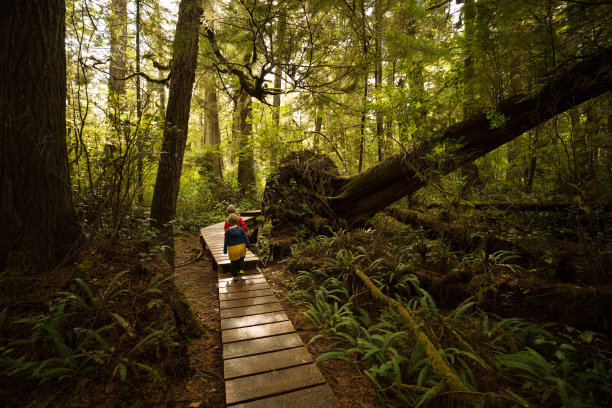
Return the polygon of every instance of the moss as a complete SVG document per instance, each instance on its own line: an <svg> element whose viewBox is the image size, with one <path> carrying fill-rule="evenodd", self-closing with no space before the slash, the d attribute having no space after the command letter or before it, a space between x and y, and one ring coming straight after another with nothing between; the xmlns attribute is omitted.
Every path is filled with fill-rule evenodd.
<svg viewBox="0 0 612 408"><path fill-rule="evenodd" d="M461 394L466 394L462 398L466 404L472 407L480 407L481 405L473 398L469 396L472 392L452 371L450 367L445 363L435 347L424 332L416 323L409 312L399 302L384 295L369 278L364 272L357 268L355 273L364 283L368 288L375 299L394 308L402 317L405 321L410 332L414 335L425 351L426 354L431 361L433 369L449 387L451 391L457 392Z"/></svg>

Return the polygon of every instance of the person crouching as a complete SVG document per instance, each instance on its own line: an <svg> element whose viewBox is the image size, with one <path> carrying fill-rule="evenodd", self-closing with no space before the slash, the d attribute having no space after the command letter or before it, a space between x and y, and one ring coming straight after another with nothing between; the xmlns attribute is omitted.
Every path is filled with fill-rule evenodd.
<svg viewBox="0 0 612 408"><path fill-rule="evenodd" d="M246 233L238 224L239 218L236 214L230 214L227 220L230 226L225 232L224 245L223 253L228 255L231 262L230 270L232 275L232 279L234 280L238 279L238 274L244 273L245 266L244 261L246 253L246 248L250 247L250 242Z"/></svg>

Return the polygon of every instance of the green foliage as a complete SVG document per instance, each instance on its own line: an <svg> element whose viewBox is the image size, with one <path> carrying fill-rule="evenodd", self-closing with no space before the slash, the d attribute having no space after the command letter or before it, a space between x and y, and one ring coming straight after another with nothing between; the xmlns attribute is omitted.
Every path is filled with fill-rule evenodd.
<svg viewBox="0 0 612 408"><path fill-rule="evenodd" d="M117 305L134 298L149 299L146 304L149 310L159 303L161 275L155 275L149 281L146 289L140 293L125 288L125 282L119 282L100 292L95 291L86 281L80 278L74 279L78 290L58 292L47 313L29 318L11 320L6 307L0 314L0 330L5 330L9 327L27 328L31 333L27 339L0 342L0 372L5 376L37 381L41 383L64 380L78 384L85 378L104 378L111 379L116 375L123 381L128 381L131 374L135 384L143 372L156 382L164 382L164 374L146 363L145 356L149 349L169 350L179 345L172 337L174 330L167 321L159 328L156 321L144 328L136 329L131 322L112 310ZM130 337L117 342L120 332L126 332Z"/></svg>
<svg viewBox="0 0 612 408"><path fill-rule="evenodd" d="M493 404L502 398L516 404L552 406L606 406L611 397L609 384L612 371L608 351L604 353L600 337L591 331L580 332L570 328L561 333L553 324L532 323L519 318L504 318L475 309L476 301L466 302L451 313L439 308L431 294L423 288L411 269L424 264L435 265L443 260L478 272L476 282L486 288L496 281L502 272L520 276L526 272L516 251L502 250L488 254L484 251L465 254L451 252L448 245L441 240L426 242L419 233L390 228L392 239L380 246L386 255L371 259L362 241L387 241L369 231L303 240L292 248L292 258L285 263L291 267L300 266L290 285L293 290L289 297L294 303L309 306L305 314L322 332L310 341L331 340L332 347L317 357L317 362L329 359L338 359L354 362L375 385L386 404L392 406L445 405L444 387L421 347L406 329L403 319L392 310L378 310L365 300L363 292L353 284L351 269L357 266L362 268L381 291L404 305L412 314L414 320L436 346L440 355L459 379L471 389L483 404ZM504 392L486 391L493 379ZM381 231L384 223L375 225Z"/></svg>

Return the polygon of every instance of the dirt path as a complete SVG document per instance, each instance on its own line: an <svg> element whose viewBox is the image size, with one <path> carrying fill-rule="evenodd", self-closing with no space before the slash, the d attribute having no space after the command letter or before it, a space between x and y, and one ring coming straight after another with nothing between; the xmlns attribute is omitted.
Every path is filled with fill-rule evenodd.
<svg viewBox="0 0 612 408"><path fill-rule="evenodd" d="M191 342L189 349L191 367L194 371L192 377L185 381L177 387L178 398L175 402L177 407L220 408L225 406L222 356L217 283L217 272L212 270L211 256L206 254L196 262L189 262L200 254L201 248L197 233L187 233L175 238L177 286L184 290L194 312L207 330L207 334Z"/></svg>

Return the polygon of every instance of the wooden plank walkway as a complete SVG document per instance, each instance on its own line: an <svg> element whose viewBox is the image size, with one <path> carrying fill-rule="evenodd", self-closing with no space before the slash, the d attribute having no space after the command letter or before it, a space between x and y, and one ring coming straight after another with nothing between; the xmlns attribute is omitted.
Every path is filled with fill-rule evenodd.
<svg viewBox="0 0 612 408"><path fill-rule="evenodd" d="M233 408L331 408L337 406L337 401L322 375L314 363L306 348L263 275L253 267L247 269L247 273L239 280L233 281L230 275L218 268L218 284L223 350L225 389L227 406ZM214 235L206 233L206 237L220 237L222 243L223 233ZM223 232L223 222L206 228L216 227Z"/></svg>

